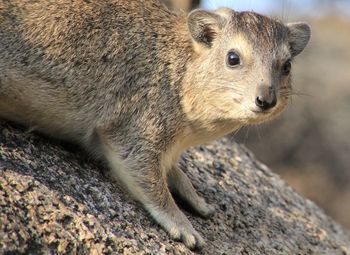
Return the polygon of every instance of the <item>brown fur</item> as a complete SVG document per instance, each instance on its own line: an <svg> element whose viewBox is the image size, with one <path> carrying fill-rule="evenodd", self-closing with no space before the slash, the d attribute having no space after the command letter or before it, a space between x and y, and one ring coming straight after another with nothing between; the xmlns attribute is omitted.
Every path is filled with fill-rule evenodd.
<svg viewBox="0 0 350 255"><path fill-rule="evenodd" d="M50 135L75 142L109 162L113 173L145 207L160 225L168 231L172 238L180 239L190 248L203 246L204 241L174 202L167 184L201 215L208 218L213 212L213 208L200 199L185 174L176 167L176 162L182 151L188 147L220 137L244 125L263 122L282 111L286 104L290 88L290 75L281 77L281 67L286 60L300 53L307 43L310 33L308 26L302 23L288 26L255 13L240 13L227 9L221 9L216 12L194 11L188 15L171 12L157 0L140 1L114 0L59 0L55 1L35 0L0 0L0 117L18 122ZM278 97L278 105L269 111L258 111L254 103L257 91L273 89ZM225 61L227 52L232 49L239 51L243 65L234 69L227 67Z"/></svg>

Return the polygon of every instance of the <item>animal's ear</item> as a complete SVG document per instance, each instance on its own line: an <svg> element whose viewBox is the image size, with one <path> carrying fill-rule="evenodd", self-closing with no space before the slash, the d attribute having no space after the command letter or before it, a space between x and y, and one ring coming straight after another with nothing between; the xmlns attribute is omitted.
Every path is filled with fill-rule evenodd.
<svg viewBox="0 0 350 255"><path fill-rule="evenodd" d="M286 25L289 29L289 43L291 51L291 53L293 57L301 53L304 49L310 40L311 32L310 26L305 23L300 22L296 23L290 23Z"/></svg>
<svg viewBox="0 0 350 255"><path fill-rule="evenodd" d="M190 33L194 41L203 45L207 47L211 47L212 43L222 28L224 24L224 18L217 14L210 12L202 10L195 10L189 13L187 22Z"/></svg>

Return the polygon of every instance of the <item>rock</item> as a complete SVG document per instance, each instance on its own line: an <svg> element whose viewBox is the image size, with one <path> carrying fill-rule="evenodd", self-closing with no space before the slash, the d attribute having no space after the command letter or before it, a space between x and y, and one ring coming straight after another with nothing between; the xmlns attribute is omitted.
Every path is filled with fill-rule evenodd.
<svg viewBox="0 0 350 255"><path fill-rule="evenodd" d="M103 164L92 160L85 152L37 134L27 133L6 123L0 122L0 253L17 254L161 254L194 254L181 243L170 240L166 233L150 219L146 212L123 191L116 182L111 181ZM350 254L350 234L326 215L313 203L298 194L264 165L257 161L248 150L226 138L213 143L188 150L180 161L180 165L188 174L200 194L217 209L215 216L207 221L186 212L195 227L207 241L203 254Z"/></svg>

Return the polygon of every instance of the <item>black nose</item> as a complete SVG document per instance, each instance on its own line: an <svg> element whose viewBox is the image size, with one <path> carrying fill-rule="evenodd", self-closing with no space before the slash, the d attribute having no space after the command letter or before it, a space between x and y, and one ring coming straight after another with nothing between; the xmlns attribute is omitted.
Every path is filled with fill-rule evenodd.
<svg viewBox="0 0 350 255"><path fill-rule="evenodd" d="M271 97L268 99L263 96L257 96L255 102L257 106L263 110L266 110L271 108L275 106L277 102L276 98L274 95L271 99Z"/></svg>

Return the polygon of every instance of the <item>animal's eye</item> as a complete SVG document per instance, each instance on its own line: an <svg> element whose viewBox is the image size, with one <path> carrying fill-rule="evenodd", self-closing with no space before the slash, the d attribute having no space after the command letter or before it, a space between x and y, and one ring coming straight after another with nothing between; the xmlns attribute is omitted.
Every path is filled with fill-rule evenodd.
<svg viewBox="0 0 350 255"><path fill-rule="evenodd" d="M282 74L285 75L289 75L291 70L291 61L289 60L287 60L284 64L282 68Z"/></svg>
<svg viewBox="0 0 350 255"><path fill-rule="evenodd" d="M230 67L234 67L240 65L241 61L239 56L236 52L230 51L227 55L227 65Z"/></svg>

